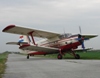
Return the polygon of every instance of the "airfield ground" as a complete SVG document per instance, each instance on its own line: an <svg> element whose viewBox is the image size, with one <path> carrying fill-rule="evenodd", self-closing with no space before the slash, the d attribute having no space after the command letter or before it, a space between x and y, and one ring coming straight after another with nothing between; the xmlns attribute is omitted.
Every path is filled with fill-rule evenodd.
<svg viewBox="0 0 100 78"><path fill-rule="evenodd" d="M71 59L64 59L60 60L51 58L35 57L30 57L30 59L26 59L26 56L17 54L9 54L7 64L6 62L7 66L4 76L3 74L3 78L99 78L100 76L100 60L82 60L80 59L81 60Z"/></svg>

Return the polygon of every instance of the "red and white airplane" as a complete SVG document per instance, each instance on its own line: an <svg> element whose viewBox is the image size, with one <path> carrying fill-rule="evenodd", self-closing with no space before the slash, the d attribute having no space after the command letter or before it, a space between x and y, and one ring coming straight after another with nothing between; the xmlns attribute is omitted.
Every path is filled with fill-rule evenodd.
<svg viewBox="0 0 100 78"><path fill-rule="evenodd" d="M6 27L1 31L3 32L10 33L14 34L25 35L27 39L27 41L24 41L23 36L20 36L20 39L22 39L17 42L9 42L6 44L15 44L19 45L19 49L25 50L28 51L32 51L27 54L27 59L29 59L29 56L37 55L41 55L54 54L54 53L58 54L57 58L60 59L64 58L63 57L64 54L65 56L65 53L68 53L75 57L76 59L80 59L80 55L75 53L75 49L79 48L77 47L81 45L83 49L84 50L85 50L84 41L85 40L90 40L88 39L96 37L99 35L95 35L91 34L89 35L85 34L87 35L77 34L74 35L67 33L62 34L56 33L45 31L39 30L28 28L18 26L14 25L10 25ZM44 39L37 42L35 41L34 37L44 38Z"/></svg>

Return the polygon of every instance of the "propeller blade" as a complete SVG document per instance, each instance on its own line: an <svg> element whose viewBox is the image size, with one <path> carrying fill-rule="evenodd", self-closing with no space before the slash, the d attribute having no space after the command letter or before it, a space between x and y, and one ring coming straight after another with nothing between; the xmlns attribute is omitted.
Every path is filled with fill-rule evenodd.
<svg viewBox="0 0 100 78"><path fill-rule="evenodd" d="M81 43L83 50L85 50L84 41Z"/></svg>
<svg viewBox="0 0 100 78"><path fill-rule="evenodd" d="M81 27L79 25L79 29L81 35L82 34Z"/></svg>

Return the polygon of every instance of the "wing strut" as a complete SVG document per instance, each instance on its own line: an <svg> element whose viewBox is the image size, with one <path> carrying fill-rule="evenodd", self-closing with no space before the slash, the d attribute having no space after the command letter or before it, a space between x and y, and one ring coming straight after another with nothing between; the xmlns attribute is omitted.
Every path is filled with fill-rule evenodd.
<svg viewBox="0 0 100 78"><path fill-rule="evenodd" d="M30 35L32 39L33 44L36 45L34 38L32 35L34 32L35 31L32 31L28 33Z"/></svg>

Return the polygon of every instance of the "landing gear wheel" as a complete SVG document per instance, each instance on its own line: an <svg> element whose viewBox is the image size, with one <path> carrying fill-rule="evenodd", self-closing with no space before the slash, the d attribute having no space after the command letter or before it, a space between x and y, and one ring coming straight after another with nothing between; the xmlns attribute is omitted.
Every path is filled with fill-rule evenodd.
<svg viewBox="0 0 100 78"><path fill-rule="evenodd" d="M46 56L46 54L43 55Z"/></svg>
<svg viewBox="0 0 100 78"><path fill-rule="evenodd" d="M29 55L27 55L27 59L29 59Z"/></svg>
<svg viewBox="0 0 100 78"><path fill-rule="evenodd" d="M57 58L60 59L62 59L63 58L61 54L58 54Z"/></svg>
<svg viewBox="0 0 100 78"><path fill-rule="evenodd" d="M76 54L75 59L80 59L80 55L78 54Z"/></svg>

